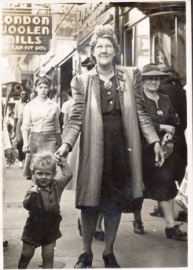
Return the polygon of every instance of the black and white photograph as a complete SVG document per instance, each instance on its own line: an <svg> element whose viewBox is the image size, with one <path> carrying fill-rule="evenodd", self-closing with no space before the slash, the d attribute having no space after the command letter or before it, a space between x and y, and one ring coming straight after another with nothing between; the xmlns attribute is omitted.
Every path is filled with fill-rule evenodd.
<svg viewBox="0 0 193 270"><path fill-rule="evenodd" d="M0 237L1 241L0 256L0 269L71 269L75 268L176 269L193 269L193 263L191 259L193 238L192 225L193 216L192 155L192 61L192 22L191 0L153 0L119 1L21 0L3 0L1 4L1 44L0 48L1 74L0 84L1 92L1 189L0 202L1 206Z"/></svg>

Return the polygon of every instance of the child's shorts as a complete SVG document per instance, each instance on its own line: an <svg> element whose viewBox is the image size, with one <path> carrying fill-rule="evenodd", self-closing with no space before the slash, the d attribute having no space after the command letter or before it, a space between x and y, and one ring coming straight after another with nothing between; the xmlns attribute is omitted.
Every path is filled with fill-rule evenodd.
<svg viewBox="0 0 193 270"><path fill-rule="evenodd" d="M61 214L60 216L59 214L55 216L50 218L50 217L29 216L23 231L22 237L22 241L30 244L36 247L47 245L55 241L62 236L62 235L59 229L60 223L62 219Z"/></svg>

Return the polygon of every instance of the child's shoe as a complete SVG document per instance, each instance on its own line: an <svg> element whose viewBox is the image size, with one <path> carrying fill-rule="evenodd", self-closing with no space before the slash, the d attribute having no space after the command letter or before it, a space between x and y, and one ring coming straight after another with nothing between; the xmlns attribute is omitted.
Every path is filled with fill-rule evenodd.
<svg viewBox="0 0 193 270"><path fill-rule="evenodd" d="M84 253L80 255L77 262L74 267L75 268L91 268L92 266L93 254Z"/></svg>
<svg viewBox="0 0 193 270"><path fill-rule="evenodd" d="M142 234L140 235L145 234L144 227L142 221L133 221L133 223L134 233L138 234Z"/></svg>

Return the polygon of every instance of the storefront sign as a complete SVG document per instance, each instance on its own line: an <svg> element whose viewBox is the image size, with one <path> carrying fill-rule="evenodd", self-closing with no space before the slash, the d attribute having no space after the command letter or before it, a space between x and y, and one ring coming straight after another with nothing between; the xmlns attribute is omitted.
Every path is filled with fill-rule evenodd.
<svg viewBox="0 0 193 270"><path fill-rule="evenodd" d="M2 37L3 53L8 54L45 54L49 49L49 40L52 35L52 16L33 15L27 14L26 15L22 14L12 14L4 13L2 16L3 23L2 24Z"/></svg>

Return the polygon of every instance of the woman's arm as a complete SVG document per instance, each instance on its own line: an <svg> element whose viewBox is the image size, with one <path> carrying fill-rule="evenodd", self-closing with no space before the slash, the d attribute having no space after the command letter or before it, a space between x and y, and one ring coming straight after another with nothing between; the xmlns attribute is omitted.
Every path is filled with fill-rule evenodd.
<svg viewBox="0 0 193 270"><path fill-rule="evenodd" d="M83 85L80 78L76 76L72 79L71 84L72 94L74 101L73 105L72 106L72 110L66 126L63 133L63 143L68 143L72 149L74 145L81 129L82 122L82 118L84 113L85 103L85 97L84 92Z"/></svg>
<svg viewBox="0 0 193 270"><path fill-rule="evenodd" d="M29 147L28 141L29 137L30 128L31 120L31 114L29 104L27 104L24 109L23 114L23 120L22 124L21 129L23 140L23 147L24 151L27 151Z"/></svg>
<svg viewBox="0 0 193 270"><path fill-rule="evenodd" d="M149 145L150 144L157 142L155 141L160 141L151 118L149 114L146 109L143 93L142 86L142 82L141 75L138 69L134 70L134 76L133 87L136 103L138 118L140 127L143 134L145 138Z"/></svg>
<svg viewBox="0 0 193 270"><path fill-rule="evenodd" d="M85 104L85 97L83 84L77 76L76 76L72 79L71 83L72 95L74 99L74 101L69 119L65 128L63 132L62 140L63 144L61 146L57 151L55 155L56 160L59 161L62 155L66 157L68 155L69 151L71 151L77 139L81 129L82 123L82 119L84 114Z"/></svg>

